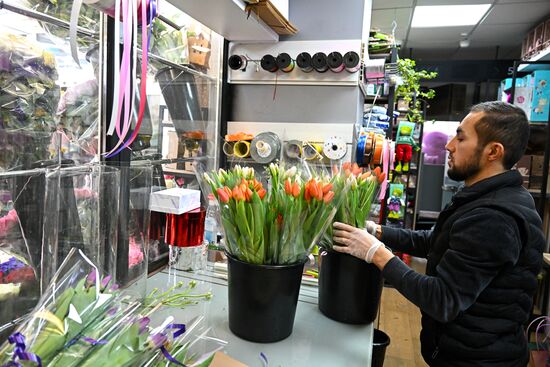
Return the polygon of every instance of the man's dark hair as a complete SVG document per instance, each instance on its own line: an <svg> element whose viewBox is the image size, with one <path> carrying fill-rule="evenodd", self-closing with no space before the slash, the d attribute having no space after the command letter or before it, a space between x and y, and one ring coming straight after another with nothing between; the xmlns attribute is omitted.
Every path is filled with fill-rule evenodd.
<svg viewBox="0 0 550 367"><path fill-rule="evenodd" d="M516 164L523 155L527 146L530 130L528 121L525 112L517 106L504 102L494 101L477 104L469 111L475 113L480 112L484 113L483 117L476 123L475 128L478 138L478 145L481 149L491 142L498 142L504 146L504 150L503 165L505 169L510 169Z"/></svg>

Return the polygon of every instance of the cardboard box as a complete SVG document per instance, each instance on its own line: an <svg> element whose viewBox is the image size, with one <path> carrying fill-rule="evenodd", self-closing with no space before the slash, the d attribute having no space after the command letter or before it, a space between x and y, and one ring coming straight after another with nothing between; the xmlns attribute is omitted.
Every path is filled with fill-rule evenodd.
<svg viewBox="0 0 550 367"><path fill-rule="evenodd" d="M548 122L550 111L550 70L536 70L529 79L529 88L532 93L529 120L532 122Z"/></svg>
<svg viewBox="0 0 550 367"><path fill-rule="evenodd" d="M248 367L247 365L236 360L221 352L216 352L213 359L211 365L210 363L210 367Z"/></svg>
<svg viewBox="0 0 550 367"><path fill-rule="evenodd" d="M150 210L153 211L179 215L192 210L199 208L201 202L200 191L197 190L178 188L169 189L158 191L151 194L150 199Z"/></svg>

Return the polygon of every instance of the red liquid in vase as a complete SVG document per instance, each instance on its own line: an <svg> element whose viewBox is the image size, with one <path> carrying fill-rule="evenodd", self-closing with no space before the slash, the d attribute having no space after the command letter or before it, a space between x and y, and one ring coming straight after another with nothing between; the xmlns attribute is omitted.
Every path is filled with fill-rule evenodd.
<svg viewBox="0 0 550 367"><path fill-rule="evenodd" d="M201 245L203 241L206 210L205 208L199 208L192 211L178 215L174 214L166 214L166 230L165 243L175 246L182 247L192 247Z"/></svg>

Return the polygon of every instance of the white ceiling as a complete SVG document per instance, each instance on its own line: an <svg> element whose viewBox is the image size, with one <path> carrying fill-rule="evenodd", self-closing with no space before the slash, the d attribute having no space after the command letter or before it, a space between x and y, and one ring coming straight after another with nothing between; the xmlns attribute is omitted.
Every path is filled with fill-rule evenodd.
<svg viewBox="0 0 550 367"><path fill-rule="evenodd" d="M373 0L373 8L371 24L371 28L377 28L386 33L392 33L392 22L396 20L397 26L395 33L396 39L401 42L402 48L401 53L406 56L410 55L416 59L511 59L520 57L521 45L523 39L527 32L546 19L550 18L550 0ZM490 4L494 4L487 17L479 24L471 26L432 28L410 28L414 7L418 5L448 5L471 4ZM467 48L459 48L459 42L462 38L461 33L468 33L471 45Z"/></svg>

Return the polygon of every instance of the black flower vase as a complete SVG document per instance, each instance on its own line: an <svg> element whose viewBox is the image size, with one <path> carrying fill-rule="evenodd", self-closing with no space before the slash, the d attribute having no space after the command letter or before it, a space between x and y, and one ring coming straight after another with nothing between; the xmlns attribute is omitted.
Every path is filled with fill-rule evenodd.
<svg viewBox="0 0 550 367"><path fill-rule="evenodd" d="M305 259L299 263L288 265L257 265L244 262L237 259L231 255L227 254L228 260L228 300L229 328L234 334L243 339L254 342L267 343L279 341L286 338L292 333Z"/></svg>
<svg viewBox="0 0 550 367"><path fill-rule="evenodd" d="M322 250L320 254L319 285L319 308L322 313L329 318L343 323L354 324L366 324L374 321L377 314L382 288L382 278L380 270L375 266L353 256L329 250Z"/></svg>

